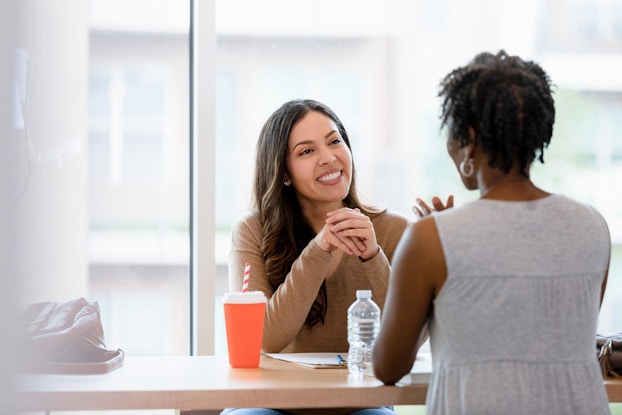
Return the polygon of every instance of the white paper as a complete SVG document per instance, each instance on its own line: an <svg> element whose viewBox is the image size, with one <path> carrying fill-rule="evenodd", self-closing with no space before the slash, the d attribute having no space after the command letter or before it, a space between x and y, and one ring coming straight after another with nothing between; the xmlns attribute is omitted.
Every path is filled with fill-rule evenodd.
<svg viewBox="0 0 622 415"><path fill-rule="evenodd" d="M347 364L340 362L337 356L341 356L347 362L347 353L319 352L321 353L271 353L267 355L273 358L290 362L313 368L347 368ZM432 372L432 357L430 352L419 352L415 362L409 374L405 375L398 383L415 384L428 383ZM372 372L364 374L373 376Z"/></svg>
<svg viewBox="0 0 622 415"><path fill-rule="evenodd" d="M269 353L267 355L273 358L295 363L314 368L344 368L348 366L342 363L341 363L338 356L340 356L347 362L347 353L320 352L318 353Z"/></svg>

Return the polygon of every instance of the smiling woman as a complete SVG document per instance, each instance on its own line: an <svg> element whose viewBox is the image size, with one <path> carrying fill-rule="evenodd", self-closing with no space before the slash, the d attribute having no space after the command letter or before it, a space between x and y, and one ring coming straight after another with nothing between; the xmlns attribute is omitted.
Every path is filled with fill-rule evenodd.
<svg viewBox="0 0 622 415"><path fill-rule="evenodd" d="M391 211L378 209L360 201L348 133L337 115L328 106L313 100L294 100L285 103L270 116L262 128L257 142L252 209L244 214L233 227L229 272L230 289L237 292L242 288L244 265L249 262L253 271L249 281L249 290L263 291L268 299L262 348L264 352L324 352L345 353L348 349L346 334L347 309L354 300L356 290L371 290L377 303L383 308L392 256L400 236L407 225L406 217ZM260 409L230 409L235 415L264 413ZM354 413L356 408L326 409L326 413ZM370 410L375 414L392 413L387 407Z"/></svg>

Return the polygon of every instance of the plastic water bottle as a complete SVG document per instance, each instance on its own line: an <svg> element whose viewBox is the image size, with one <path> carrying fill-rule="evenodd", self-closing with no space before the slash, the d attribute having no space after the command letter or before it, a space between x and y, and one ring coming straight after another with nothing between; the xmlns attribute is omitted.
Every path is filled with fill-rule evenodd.
<svg viewBox="0 0 622 415"><path fill-rule="evenodd" d="M371 290L357 290L356 294L357 300L348 308L348 335L349 349L347 362L350 373L372 373L371 366L371 353L379 331L381 310L371 299Z"/></svg>

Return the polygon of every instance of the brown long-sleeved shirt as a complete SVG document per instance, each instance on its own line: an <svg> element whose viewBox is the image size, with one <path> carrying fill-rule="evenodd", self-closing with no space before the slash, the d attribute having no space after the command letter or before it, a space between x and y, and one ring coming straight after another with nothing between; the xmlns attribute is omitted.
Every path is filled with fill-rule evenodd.
<svg viewBox="0 0 622 415"><path fill-rule="evenodd" d="M265 262L260 253L260 243L263 237L263 231L256 212L250 211L235 224L232 233L232 248L229 261L229 283L231 291L241 291L245 263L249 261L251 268L248 290L262 290L268 299L263 340L263 352L269 353L282 352L347 352L347 308L356 300L356 290L367 289L372 291L373 299L382 310L387 291L390 272L390 263L399 240L408 223L408 218L395 212L387 211L372 219L378 244L381 248L378 254L366 262L359 261L359 257L344 255L332 275L326 275L332 254L322 250L314 241L310 242L293 264L283 283L274 291L265 276ZM324 324L317 325L310 329L304 323L321 285L326 280L328 307Z"/></svg>

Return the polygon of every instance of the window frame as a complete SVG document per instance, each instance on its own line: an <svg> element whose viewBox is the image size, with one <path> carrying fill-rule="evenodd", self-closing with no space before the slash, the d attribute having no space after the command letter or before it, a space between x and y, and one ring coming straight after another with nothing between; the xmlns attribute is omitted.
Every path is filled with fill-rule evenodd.
<svg viewBox="0 0 622 415"><path fill-rule="evenodd" d="M190 279L191 332L190 355L213 355L215 347L215 286L216 282L215 243L215 94L215 59L216 53L215 0L190 0L190 83L190 192L191 196L190 207L190 236L191 240Z"/></svg>

